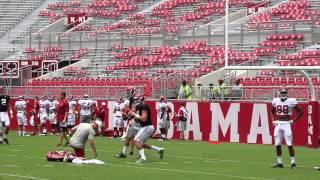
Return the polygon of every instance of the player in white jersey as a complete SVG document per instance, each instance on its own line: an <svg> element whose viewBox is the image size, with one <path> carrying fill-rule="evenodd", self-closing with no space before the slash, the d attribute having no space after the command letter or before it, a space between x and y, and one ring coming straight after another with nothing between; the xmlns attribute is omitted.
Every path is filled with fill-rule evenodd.
<svg viewBox="0 0 320 180"><path fill-rule="evenodd" d="M76 110L77 103L72 96L71 96L69 100L69 109L68 116L67 125L69 134L70 134L70 130L75 126L75 122L78 112Z"/></svg>
<svg viewBox="0 0 320 180"><path fill-rule="evenodd" d="M92 106L94 102L90 99L89 100L89 96L86 94L84 94L82 99L79 100L78 103L80 107L80 123L90 123L92 119Z"/></svg>
<svg viewBox="0 0 320 180"><path fill-rule="evenodd" d="M19 100L15 102L15 109L17 112L17 118L19 129L19 136L25 136L26 134L27 119L26 116L26 101L25 101L23 96L19 96Z"/></svg>
<svg viewBox="0 0 320 180"><path fill-rule="evenodd" d="M48 116L49 106L50 103L46 96L42 96L40 101L39 102L39 108L40 106L39 110L40 126L40 133L41 131L40 135L47 135L47 131L46 122L48 120Z"/></svg>
<svg viewBox="0 0 320 180"><path fill-rule="evenodd" d="M168 106L166 102L166 98L163 96L161 96L160 101L160 103L156 110L157 110L157 114L158 122L159 129L161 133L160 139L158 140L167 140L167 137L168 129L170 129L170 117L172 112L170 107Z"/></svg>
<svg viewBox="0 0 320 180"><path fill-rule="evenodd" d="M52 97L51 97L49 105L49 121L51 125L51 133L52 135L57 133L58 131L57 114L57 110L58 102L54 96Z"/></svg>
<svg viewBox="0 0 320 180"><path fill-rule="evenodd" d="M123 98L120 98L118 102L116 103L115 104L113 116L113 121L114 135L113 137L115 138L123 136L120 134L122 130L124 125L123 118L123 110L125 106L124 107L124 102Z"/></svg>
<svg viewBox="0 0 320 180"><path fill-rule="evenodd" d="M291 125L292 125L301 118L303 114L303 110L299 107L297 102L295 98L288 98L288 92L286 89L282 88L280 91L280 98L274 98L272 102L272 108L271 117L273 125L275 126L274 131L274 136L277 158L277 164L272 167L275 168L283 168L282 155L282 148L281 150L282 139L284 138L288 147L290 156L291 158L291 168L296 170L295 153L292 143L292 134ZM295 111L299 114L292 121L291 117L294 111Z"/></svg>

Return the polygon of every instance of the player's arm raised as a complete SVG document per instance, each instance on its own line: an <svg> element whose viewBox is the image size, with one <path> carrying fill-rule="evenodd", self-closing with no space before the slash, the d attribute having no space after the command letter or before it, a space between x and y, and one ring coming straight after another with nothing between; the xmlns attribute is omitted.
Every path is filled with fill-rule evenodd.
<svg viewBox="0 0 320 180"><path fill-rule="evenodd" d="M293 124L296 122L303 116L304 112L297 104L294 108L294 109L298 114L294 119L292 123Z"/></svg>
<svg viewBox="0 0 320 180"><path fill-rule="evenodd" d="M138 114L132 111L129 112L129 115L131 115L135 117L135 119L140 120L138 121L146 122L148 119L147 120L148 116L147 111L146 110L142 110L142 115L141 116Z"/></svg>

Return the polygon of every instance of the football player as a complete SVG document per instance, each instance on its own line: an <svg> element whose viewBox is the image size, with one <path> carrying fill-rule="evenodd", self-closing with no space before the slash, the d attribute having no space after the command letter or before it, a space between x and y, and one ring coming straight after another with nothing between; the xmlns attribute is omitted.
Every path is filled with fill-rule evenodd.
<svg viewBox="0 0 320 180"><path fill-rule="evenodd" d="M107 115L107 106L105 102L102 102L100 108L99 107L99 112L97 116L96 121L100 121L102 125L101 127L101 131L104 132L105 122L105 118Z"/></svg>
<svg viewBox="0 0 320 180"><path fill-rule="evenodd" d="M39 110L40 126L40 130L41 134L39 135L47 135L47 131L46 122L48 120L48 116L49 106L50 103L46 96L42 96L39 102L39 108L40 106Z"/></svg>
<svg viewBox="0 0 320 180"><path fill-rule="evenodd" d="M49 119L51 126L51 133L52 135L57 133L58 131L57 114L57 110L58 102L54 96L53 95L50 99L49 108Z"/></svg>
<svg viewBox="0 0 320 180"><path fill-rule="evenodd" d="M114 136L112 137L116 138L119 137L119 135L121 138L122 134L121 137L120 134L121 132L122 127L123 129L123 122L122 115L124 106L124 102L123 98L120 98L118 102L116 103L115 104L113 116L113 120Z"/></svg>
<svg viewBox="0 0 320 180"><path fill-rule="evenodd" d="M274 135L276 151L277 159L277 164L272 167L275 168L283 168L282 153L281 145L282 143L282 139L284 138L288 147L291 161L291 167L292 169L296 169L295 151L294 150L292 143L292 133L291 126L297 122L302 116L304 112L303 111L298 105L297 100L294 98L288 98L288 93L287 89L283 88L280 91L280 98L274 98L272 102L272 108L271 117L273 125L275 126L274 131ZM295 111L299 114L292 120L291 118L293 111Z"/></svg>
<svg viewBox="0 0 320 180"><path fill-rule="evenodd" d="M0 144L3 144L3 140L6 144L9 144L8 138L7 138L9 131L10 124L10 120L13 114L13 112L10 105L10 96L8 95L4 95L5 89L2 87L0 87ZM9 119L8 111L10 112L10 116L11 116Z"/></svg>
<svg viewBox="0 0 320 180"><path fill-rule="evenodd" d="M130 155L133 155L134 142L133 140L134 138L137 134L140 128L141 127L139 122L134 121L134 116L129 115L130 110L126 114L127 122L128 120L127 132L124 139L124 146L122 152L118 153L116 156L116 157L121 158L126 158L126 157L128 153L129 147L130 145ZM135 102L132 103L132 110L135 111L139 110L140 105L144 104L144 97L142 96L140 96L137 104L134 104Z"/></svg>
<svg viewBox="0 0 320 180"><path fill-rule="evenodd" d="M186 126L188 118L188 112L186 108L185 107L185 102L181 101L180 103L180 107L177 114L176 112L175 115L178 119L177 124L176 123L177 130L180 134L180 140L184 141L185 140L184 135L184 131L186 130Z"/></svg>
<svg viewBox="0 0 320 180"><path fill-rule="evenodd" d="M92 119L92 106L94 102L90 99L89 100L89 96L88 94L84 94L82 99L79 100L78 103L80 106L80 123L90 123Z"/></svg>
<svg viewBox="0 0 320 180"><path fill-rule="evenodd" d="M30 119L30 124L33 128L33 132L29 135L36 135L38 131L39 121L40 121L39 118L39 111L40 107L39 102L39 98L36 96L34 99L34 103L30 106L32 106L32 109L30 113L31 114Z"/></svg>
<svg viewBox="0 0 320 180"><path fill-rule="evenodd" d="M168 130L170 127L170 117L172 112L170 107L168 106L166 102L166 98L163 96L161 96L160 101L160 103L158 107L157 106L158 117L159 127L161 134L159 141L160 140L167 140L167 136Z"/></svg>
<svg viewBox="0 0 320 180"><path fill-rule="evenodd" d="M139 152L140 156L140 159L135 163L141 163L146 161L146 157L144 151L145 147L147 149L151 149L159 153L161 159L163 158L164 150L164 148L153 146L146 144L147 140L151 137L154 132L154 127L152 123L151 116L151 111L148 105L147 104L143 104L138 107L137 111L133 110L129 111L129 115L133 116L135 121L140 123L141 128L139 130L137 134L134 139L134 143Z"/></svg>
<svg viewBox="0 0 320 180"><path fill-rule="evenodd" d="M23 96L19 96L19 100L15 102L15 109L17 112L17 118L19 129L19 134L17 135L21 136L25 136L26 134L27 119L26 116L26 101L25 101Z"/></svg>
<svg viewBox="0 0 320 180"><path fill-rule="evenodd" d="M67 125L69 134L71 134L71 132L70 132L73 127L75 126L75 122L77 114L76 108L77 104L77 102L75 101L73 96L72 95L69 99L69 109L68 116Z"/></svg>

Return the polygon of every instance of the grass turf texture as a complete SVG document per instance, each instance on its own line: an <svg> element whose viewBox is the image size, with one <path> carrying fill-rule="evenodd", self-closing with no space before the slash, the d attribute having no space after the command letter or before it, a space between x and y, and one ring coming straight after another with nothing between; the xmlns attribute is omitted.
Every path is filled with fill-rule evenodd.
<svg viewBox="0 0 320 180"><path fill-rule="evenodd" d="M286 166L284 169L272 169L271 166L275 162L274 147L270 145L256 145L224 143L213 145L206 142L198 142L192 141L183 142L177 141L159 142L151 139L149 143L165 148L165 152L164 159L160 160L157 152L146 150L148 161L141 165L134 164L138 156L136 151L134 156L129 156L125 159L118 159L114 156L122 149L123 142L118 139L111 139L103 137L97 137L96 142L98 153L98 158L106 162L106 165L74 165L70 163L54 162L47 162L45 158L46 153L51 150L65 150L65 148L56 148L55 145L59 138L55 136L39 137L18 137L14 131L10 135L11 146L4 145L0 146L0 180L15 179L50 179L54 180L71 179L111 179L115 180L134 179L141 179L146 178L150 180L170 179L171 180L179 179L190 180L235 179L288 179L293 180L320 179L320 172L313 169L313 166L319 165L319 151L303 147L296 147L298 169L292 171L289 166L290 164L287 148L283 146L284 162ZM86 151L87 158L92 158L92 152L89 150ZM66 149L71 151L70 147Z"/></svg>

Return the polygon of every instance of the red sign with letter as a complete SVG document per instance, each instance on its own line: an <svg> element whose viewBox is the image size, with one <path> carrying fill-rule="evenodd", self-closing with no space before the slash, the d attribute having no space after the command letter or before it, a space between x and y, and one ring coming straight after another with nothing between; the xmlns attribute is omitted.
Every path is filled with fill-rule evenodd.
<svg viewBox="0 0 320 180"><path fill-rule="evenodd" d="M256 144L274 144L273 133L274 127L270 119L271 103L264 103L236 102L232 103L226 102L219 103L199 102L186 102L186 108L190 114L187 123L187 129L185 132L185 138L191 140L213 141ZM309 104L305 103L298 104L303 109L304 114L299 121L292 125L293 135L293 143L296 145L314 147L318 147L319 136L319 111L320 105L316 102L310 102ZM113 110L116 102L112 101L103 101L107 102L108 112L105 121L105 127L112 131ZM178 139L179 135L175 126L178 118L171 117L170 128L168 131L168 138ZM147 103L151 109L153 124L157 127L158 121L156 109L160 102L150 101ZM179 102L167 102L172 111L177 112L179 108ZM11 124L12 128L17 128L17 123L15 117ZM98 105L99 107L102 101L98 101ZM296 116L295 112L292 116Z"/></svg>
<svg viewBox="0 0 320 180"><path fill-rule="evenodd" d="M80 24L89 18L88 17L86 14L87 13L80 13L78 14L68 14L67 19L67 21L68 25L69 25L73 23L74 23L74 26L76 26Z"/></svg>
<svg viewBox="0 0 320 180"><path fill-rule="evenodd" d="M265 2L261 2L263 3L248 3L247 6L247 16L253 14L262 10L266 8L267 8L267 3Z"/></svg>

